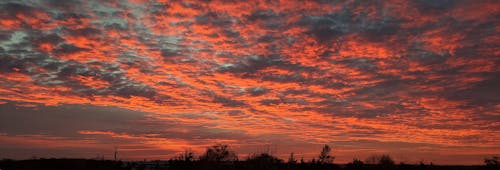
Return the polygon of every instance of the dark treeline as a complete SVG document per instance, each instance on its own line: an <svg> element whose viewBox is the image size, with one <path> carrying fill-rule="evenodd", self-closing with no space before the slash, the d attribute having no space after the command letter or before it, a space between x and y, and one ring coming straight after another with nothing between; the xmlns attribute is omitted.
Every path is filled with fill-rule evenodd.
<svg viewBox="0 0 500 170"><path fill-rule="evenodd" d="M499 169L498 157L486 158L483 166L453 166L426 164L422 163L418 164L413 164L397 163L388 155L374 155L369 157L363 161L358 159L353 159L353 161L346 164L334 164L335 157L331 154L331 148L326 144L316 157L306 162L302 157L299 161L295 158L294 153L291 153L287 161L278 158L267 152L253 154L241 160L237 156L235 152L230 150L227 145L218 144L207 148L203 154L196 158L193 152L187 150L183 153L167 161L120 161L102 160L80 159L43 159L21 160L4 160L0 161L0 170L70 170L168 170L404 170L482 170Z"/></svg>

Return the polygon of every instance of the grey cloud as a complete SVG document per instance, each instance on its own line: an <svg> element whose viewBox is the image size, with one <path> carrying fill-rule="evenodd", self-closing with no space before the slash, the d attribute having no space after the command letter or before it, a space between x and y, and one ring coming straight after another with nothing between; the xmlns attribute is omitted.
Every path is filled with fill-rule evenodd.
<svg viewBox="0 0 500 170"><path fill-rule="evenodd" d="M442 0L438 1L428 0L415 0L417 1L412 1L420 12L428 14L433 14L438 15L445 12L450 9L453 9L457 3L463 2L463 0Z"/></svg>
<svg viewBox="0 0 500 170"><path fill-rule="evenodd" d="M128 29L128 26L126 24L120 23L107 23L109 24L104 24L104 27L108 29L112 29L124 31Z"/></svg>
<svg viewBox="0 0 500 170"><path fill-rule="evenodd" d="M257 87L247 88L247 90L246 88L247 92L254 96L257 96L265 94L269 92L269 89L268 89L264 87L259 86Z"/></svg>
<svg viewBox="0 0 500 170"><path fill-rule="evenodd" d="M262 20L266 21L273 18L279 16L272 10L257 10L255 11L254 11L246 18L250 21Z"/></svg>
<svg viewBox="0 0 500 170"><path fill-rule="evenodd" d="M126 82L118 84L113 84L113 85L109 87L109 89L113 89L110 94L114 94L114 95L127 97L134 96L142 96L151 99L155 97L157 95L156 90L146 85L141 84L132 82L133 81L128 81L130 82Z"/></svg>
<svg viewBox="0 0 500 170"><path fill-rule="evenodd" d="M5 3L0 3L0 8L2 12L3 10L3 17L10 18L15 18L17 14L21 13L29 16L33 16L34 14L33 12L39 10L31 6L24 4L11 2L7 2Z"/></svg>
<svg viewBox="0 0 500 170"><path fill-rule="evenodd" d="M239 110L231 110L227 112L228 115L234 117L241 117L245 115L245 113L243 111Z"/></svg>
<svg viewBox="0 0 500 170"><path fill-rule="evenodd" d="M447 98L451 100L455 100L464 101L468 103L468 107L475 107L479 106L488 107L495 107L496 104L500 103L500 96L494 92L498 91L498 87L500 87L500 77L497 76L500 72L494 72L489 75L486 79L473 85L469 88L461 90L456 91L453 93L449 93L445 94Z"/></svg>
<svg viewBox="0 0 500 170"><path fill-rule="evenodd" d="M11 72L15 68L21 72L32 76L37 84L48 86L57 84L72 88L77 95L83 95L88 96L97 94L104 95L115 95L124 97L137 96L145 97L150 99L157 98L170 98L167 96L157 96L156 90L148 86L131 79L126 76L123 70L112 64L88 63L82 63L71 60L61 60L51 57L45 53L35 51L31 51L28 47L37 45L38 41L30 41L34 39L42 41L52 41L62 44L54 50L55 53L71 53L83 50L87 50L62 42L59 36L52 34L36 34L29 32L25 36L16 43L9 46L9 50L2 52L1 56L3 56L0 60L5 60L2 64L2 71L7 72ZM73 76L88 76L109 82L110 86L104 89L98 90L83 85L71 78ZM101 32L94 29L78 29L75 33L83 35L94 36ZM43 68L49 70L51 73L41 73L36 71L35 68ZM91 64L103 66L101 69L89 67Z"/></svg>
<svg viewBox="0 0 500 170"><path fill-rule="evenodd" d="M279 14L272 10L268 9L266 10L259 10L253 11L250 15L246 16L246 22L261 22L260 26L265 29L272 30L286 29L287 25L285 23L284 19L286 14L288 13L281 13Z"/></svg>
<svg viewBox="0 0 500 170"><path fill-rule="evenodd" d="M388 16L382 16L381 19L370 19L366 13L356 14L352 13L348 8L350 7L344 7L344 9L339 12L326 14L317 16L304 16L297 24L300 26L304 26L309 29L309 34L313 35L319 42L337 41L342 39L340 37L351 33L358 33L363 35L370 40L375 41L381 41L387 35L392 35L397 33L400 29L399 24L400 22Z"/></svg>
<svg viewBox="0 0 500 170"><path fill-rule="evenodd" d="M214 95L213 98L213 102L220 103L224 106L233 107L239 107L246 106L246 105L244 101L234 100L230 98L218 95Z"/></svg>
<svg viewBox="0 0 500 170"><path fill-rule="evenodd" d="M0 125L0 131L12 135L27 135L40 134L60 136L74 137L78 136L77 131L84 130L98 130L102 131L115 130L125 130L130 129L130 124L145 118L149 114L143 112L126 110L114 107L109 107L85 105L73 105L47 106L39 105L35 108L20 107L16 106L17 103L8 103L0 105Z"/></svg>
<svg viewBox="0 0 500 170"><path fill-rule="evenodd" d="M246 59L242 61L229 66L220 68L220 71L223 72L244 73L252 73L256 72L256 71L273 65L277 62L281 62L279 58L265 58L258 56L250 56L245 58Z"/></svg>
<svg viewBox="0 0 500 170"><path fill-rule="evenodd" d="M237 74L243 74L243 76L250 76L248 77L254 76L253 74L260 70L270 67L275 67L280 68L294 72L305 71L318 71L316 68L303 66L299 64L290 63L290 62L282 59L280 55L274 54L276 55L260 56L247 56L241 60L228 66L219 68L219 72L229 72ZM268 79L273 79L272 77Z"/></svg>
<svg viewBox="0 0 500 170"><path fill-rule="evenodd" d="M350 68L356 68L362 71L372 71L377 69L377 65L372 61L367 59L362 58L348 57L350 58L345 58L339 61L336 61L336 63L344 64Z"/></svg>
<svg viewBox="0 0 500 170"><path fill-rule="evenodd" d="M58 35L59 34L52 33L50 34L43 34L39 37L37 37L33 40L37 43L49 43L57 45L58 44L64 41L65 40Z"/></svg>
<svg viewBox="0 0 500 170"><path fill-rule="evenodd" d="M219 27L226 28L230 27L233 23L229 17L229 16L220 13L212 12L207 12L206 14L199 16L195 17L195 21L197 24L206 25L211 25Z"/></svg>
<svg viewBox="0 0 500 170"><path fill-rule="evenodd" d="M164 58L168 58L173 57L180 55L180 52L177 51L173 49L165 48L166 49L161 49L161 54Z"/></svg>
<svg viewBox="0 0 500 170"><path fill-rule="evenodd" d="M11 39L11 33L7 31L0 31L0 41L7 41Z"/></svg>
<svg viewBox="0 0 500 170"><path fill-rule="evenodd" d="M260 37L257 39L257 42L265 43L269 43L279 39L279 37L276 37L272 35L264 35Z"/></svg>
<svg viewBox="0 0 500 170"><path fill-rule="evenodd" d="M83 5L79 0L66 0L62 1L56 0L43 0L39 1L41 4L51 8L54 8L66 11L69 11L74 10L79 7Z"/></svg>
<svg viewBox="0 0 500 170"><path fill-rule="evenodd" d="M238 38L240 35L240 33L238 31L230 29L224 29L222 32L222 34L226 37Z"/></svg>
<svg viewBox="0 0 500 170"><path fill-rule="evenodd" d="M281 97L278 99L265 99L260 101L261 104L263 105L272 106L270 105L285 104L293 104L306 105L310 104L310 103L303 99L299 98L297 98ZM291 109L289 110L293 110L295 109Z"/></svg>
<svg viewBox="0 0 500 170"><path fill-rule="evenodd" d="M54 14L54 15L53 19L58 20L59 20L63 21L73 19L76 23L74 24L82 24L84 23L80 20L83 19L89 18L91 17L87 14L80 13L76 13L73 11L66 11L68 12L63 12Z"/></svg>
<svg viewBox="0 0 500 170"><path fill-rule="evenodd" d="M86 28L72 29L68 29L66 30L70 35L75 36L81 36L89 38L97 38L102 35L102 31L100 29L88 27Z"/></svg>
<svg viewBox="0 0 500 170"><path fill-rule="evenodd" d="M215 138L234 139L242 140L247 138L244 131L219 129L211 127L213 125L200 123L196 125L182 124L176 121L170 121L168 117L159 119L150 113L105 106L79 105L70 105L50 106L38 105L34 108L30 108L15 106L23 103L9 103L0 105L0 124L0 132L10 135L38 135L59 136L74 139L83 139L88 137L77 132L80 131L109 131L117 133L123 133L140 136L147 134L159 134L158 138L176 138L188 140L213 139ZM197 119L203 119L208 118L200 114L184 114L182 118ZM229 116L244 117L244 113L238 110L228 111ZM180 126L188 132L179 132L174 129Z"/></svg>
<svg viewBox="0 0 500 170"><path fill-rule="evenodd" d="M71 44L62 44L60 45L52 51L55 54L70 54L88 50L90 49L82 48L78 47Z"/></svg>

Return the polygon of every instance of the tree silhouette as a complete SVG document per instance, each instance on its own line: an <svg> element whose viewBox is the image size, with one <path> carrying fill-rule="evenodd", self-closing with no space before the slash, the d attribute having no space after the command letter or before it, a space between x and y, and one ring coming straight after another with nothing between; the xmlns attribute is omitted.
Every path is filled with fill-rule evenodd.
<svg viewBox="0 0 500 170"><path fill-rule="evenodd" d="M288 162L290 164L296 164L297 162L297 161L294 156L294 152L291 152L289 157Z"/></svg>
<svg viewBox="0 0 500 170"><path fill-rule="evenodd" d="M388 155L382 155L379 160L378 164L384 166L393 166L395 163L393 159Z"/></svg>
<svg viewBox="0 0 500 170"><path fill-rule="evenodd" d="M228 150L228 145L218 144L215 145L207 148L206 152L201 156L200 157L200 161L216 162L233 161L237 161L238 159L235 153L235 152Z"/></svg>
<svg viewBox="0 0 500 170"><path fill-rule="evenodd" d="M499 157L495 156L491 158L485 158L484 162L486 165L487 166L492 167L496 167L500 166L499 161Z"/></svg>
<svg viewBox="0 0 500 170"><path fill-rule="evenodd" d="M333 163L333 161L334 157L330 155L331 149L329 145L324 145L324 147L323 147L321 152L318 158L318 161L316 162L323 164L328 164Z"/></svg>
<svg viewBox="0 0 500 170"><path fill-rule="evenodd" d="M281 163L284 161L274 156L267 153L262 153L260 154L254 155L249 157L247 160L247 161L251 162L268 163Z"/></svg>
<svg viewBox="0 0 500 170"><path fill-rule="evenodd" d="M369 157L365 159L365 163L367 164L371 164L373 165L378 163L379 159L379 155L373 155L369 156Z"/></svg>
<svg viewBox="0 0 500 170"><path fill-rule="evenodd" d="M366 160L366 164L359 159L355 159L344 166L332 164L334 157L330 155L331 148L326 144L321 151L319 157L313 158L311 162L304 162L303 156L300 160L300 164L298 164L294 153L291 152L287 163L268 152L249 155L248 159L238 161L236 154L232 151L230 151L227 145L218 144L213 146L207 147L206 152L200 156L199 160L194 159L193 152L189 149L167 161L158 160L150 161L125 161L76 159L47 159L17 160L0 160L0 169L5 170L49 169L54 170L84 170L88 169L97 170L141 170L154 169L183 170L401 170L456 170L482 170L499 169L498 161L499 157L496 156L483 159L486 166L466 166L444 165L427 165L422 162L419 164L409 164L401 163L396 165L394 160L388 155L372 155Z"/></svg>
<svg viewBox="0 0 500 170"><path fill-rule="evenodd" d="M395 164L394 160L388 155L384 155L386 154L382 155L373 155L367 158L365 161L368 164L376 164L384 166L391 166Z"/></svg>
<svg viewBox="0 0 500 170"><path fill-rule="evenodd" d="M186 149L183 154L179 155L176 159L176 160L189 162L194 161L194 154L190 149Z"/></svg>
<svg viewBox="0 0 500 170"><path fill-rule="evenodd" d="M248 167L251 169L267 169L271 170L278 169L278 168L283 162L284 161L268 153L262 153L260 154L254 154L251 156L246 160L247 166Z"/></svg>
<svg viewBox="0 0 500 170"><path fill-rule="evenodd" d="M353 161L347 164L346 163L346 168L349 169L359 169L363 168L364 164L363 161L360 160L356 158L354 158Z"/></svg>

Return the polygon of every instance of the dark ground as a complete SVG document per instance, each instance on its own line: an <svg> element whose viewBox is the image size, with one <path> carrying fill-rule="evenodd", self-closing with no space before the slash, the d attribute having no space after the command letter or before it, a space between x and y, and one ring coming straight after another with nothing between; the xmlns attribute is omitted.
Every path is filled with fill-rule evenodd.
<svg viewBox="0 0 500 170"><path fill-rule="evenodd" d="M145 161L128 162L104 160L76 159L34 159L30 160L0 160L0 170L161 170L217 170L302 170L361 170L446 170L496 170L500 169L498 166L450 166L428 165L409 165L405 164L387 165L374 165L334 164L300 163L291 164L279 162L265 162L245 161L223 162L184 161Z"/></svg>

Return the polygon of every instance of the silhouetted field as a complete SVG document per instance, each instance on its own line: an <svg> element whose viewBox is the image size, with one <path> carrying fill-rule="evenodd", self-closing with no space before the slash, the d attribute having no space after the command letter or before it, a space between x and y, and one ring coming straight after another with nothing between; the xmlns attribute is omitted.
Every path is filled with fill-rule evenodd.
<svg viewBox="0 0 500 170"><path fill-rule="evenodd" d="M18 161L8 160L2 160L0 163L0 169L5 170L489 170L498 169L498 167L480 166L454 166L422 165L394 165L390 166L376 165L368 165L354 166L347 164L320 164L308 162L306 163L295 163L297 164L283 163L256 162L248 161L220 162L217 163L213 162L194 161L190 162L180 161L146 161L129 162L102 160L76 159L38 159L34 160L22 160Z"/></svg>
<svg viewBox="0 0 500 170"><path fill-rule="evenodd" d="M287 162L268 153L253 154L244 160L239 160L235 153L227 148L228 146L219 144L208 148L198 159L194 159L194 153L188 150L181 154L167 161L118 161L104 160L82 159L42 159L20 160L0 160L0 170L496 170L500 169L498 162L498 157L486 158L483 166L452 166L427 164L421 163L417 165L401 163L397 164L389 155L374 155L369 157L364 161L356 159L347 164L336 164L333 162L336 156L330 155L331 149L328 145L325 145L316 159L314 157L311 161L296 160L292 152Z"/></svg>

